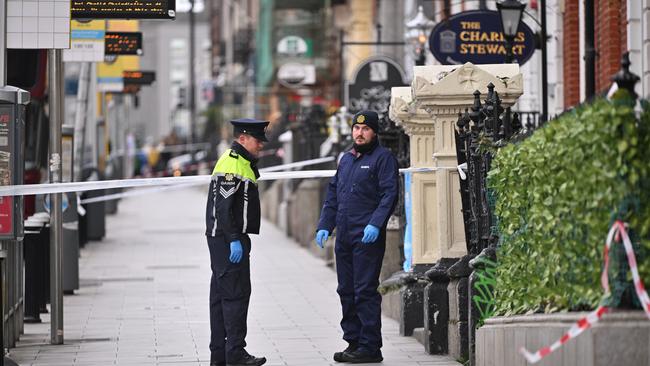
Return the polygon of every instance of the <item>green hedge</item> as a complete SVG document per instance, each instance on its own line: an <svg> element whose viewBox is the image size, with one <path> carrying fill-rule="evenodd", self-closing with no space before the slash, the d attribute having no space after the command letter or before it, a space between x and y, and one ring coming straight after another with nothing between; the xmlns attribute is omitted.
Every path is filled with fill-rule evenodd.
<svg viewBox="0 0 650 366"><path fill-rule="evenodd" d="M643 102L643 113L639 124L628 99L623 98L615 102L599 100L560 116L519 143L513 143L498 150L488 176L489 185L496 198L497 228L501 237L498 255L496 294L496 315L504 315L571 310L584 310L594 308L603 297L600 281L602 266L602 250L611 221L626 203L632 203L631 211L623 217L641 238L637 258L645 284L650 285L650 186L650 111L647 103Z"/></svg>

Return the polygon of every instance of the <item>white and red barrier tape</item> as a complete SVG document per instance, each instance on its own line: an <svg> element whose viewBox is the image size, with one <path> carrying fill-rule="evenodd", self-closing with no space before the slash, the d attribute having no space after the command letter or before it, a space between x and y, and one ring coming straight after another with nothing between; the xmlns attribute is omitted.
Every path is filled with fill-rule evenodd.
<svg viewBox="0 0 650 366"><path fill-rule="evenodd" d="M650 318L650 298L649 298L639 274L632 244L626 229L625 224L621 221L617 219L612 226L608 234L604 250L604 267L601 276L601 283L606 296L610 293L608 276L609 254L612 242L622 240L633 277L633 281L637 295L642 305L647 317ZM532 353L522 347L520 351L529 363L533 364L538 362L559 348L570 340L577 337L587 329L599 321L603 315L611 309L605 306L599 306L598 308L579 320L559 339L549 346L540 349L534 353Z"/></svg>

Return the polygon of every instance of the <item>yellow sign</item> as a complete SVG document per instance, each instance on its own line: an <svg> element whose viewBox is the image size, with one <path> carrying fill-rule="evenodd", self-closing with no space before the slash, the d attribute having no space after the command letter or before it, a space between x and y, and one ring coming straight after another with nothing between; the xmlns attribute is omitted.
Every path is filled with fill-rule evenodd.
<svg viewBox="0 0 650 366"><path fill-rule="evenodd" d="M105 31L106 29L106 22L103 20L93 20L82 22L75 20L71 20L71 31L78 30L84 30Z"/></svg>
<svg viewBox="0 0 650 366"><path fill-rule="evenodd" d="M124 88L123 77L124 71L136 70L140 70L140 57L135 55L123 55L115 57L111 62L105 62L99 63L97 69L98 85L99 91L110 92L122 92ZM130 32L139 30L139 21L135 20L109 20L107 23L107 31L123 31Z"/></svg>
<svg viewBox="0 0 650 366"><path fill-rule="evenodd" d="M97 74L99 78L118 78L116 77L123 78L124 71L131 70L140 70L140 63L139 65L140 58L139 56L129 55L122 55L116 57L114 61L110 63L106 62L101 63L98 65Z"/></svg>
<svg viewBox="0 0 650 366"><path fill-rule="evenodd" d="M139 20L108 20L107 31L112 32L135 32L139 31Z"/></svg>

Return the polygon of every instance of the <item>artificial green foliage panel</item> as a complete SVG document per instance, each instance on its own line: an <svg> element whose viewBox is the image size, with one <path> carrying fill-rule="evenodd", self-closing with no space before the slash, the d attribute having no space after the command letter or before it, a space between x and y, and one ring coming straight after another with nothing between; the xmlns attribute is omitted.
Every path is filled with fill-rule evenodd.
<svg viewBox="0 0 650 366"><path fill-rule="evenodd" d="M495 297L497 315L503 315L570 310L584 310L594 308L603 297L600 281L603 259L602 254L607 232L614 217L624 219L640 238L637 258L645 284L650 285L650 151L650 115L647 103L642 103L643 111L639 120L630 104L623 96L623 100L615 101L598 100L587 106L583 106L552 121L521 142L510 144L498 150L488 177L489 185L496 197L497 226L500 237ZM630 210L621 209L624 202L633 202Z"/></svg>

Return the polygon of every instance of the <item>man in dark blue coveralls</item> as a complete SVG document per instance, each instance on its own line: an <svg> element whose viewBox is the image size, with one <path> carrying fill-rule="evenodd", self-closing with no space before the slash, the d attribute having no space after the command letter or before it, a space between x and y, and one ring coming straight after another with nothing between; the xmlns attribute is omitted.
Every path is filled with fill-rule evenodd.
<svg viewBox="0 0 650 366"><path fill-rule="evenodd" d="M216 164L212 174L206 210L206 233L210 254L212 274L210 288L210 315L211 337L210 347L211 355L210 366L259 366L265 363L267 359L252 356L246 352L247 316L251 292L249 255L251 248L251 241L248 234L259 234L260 222L260 204L257 180L259 173L256 165L258 156L266 140L265 129L269 122L250 119L233 120L235 142L220 158Z"/></svg>
<svg viewBox="0 0 650 366"><path fill-rule="evenodd" d="M345 350L334 354L334 361L341 362L360 363L381 362L383 358L380 349L382 345L381 332L381 296L378 292L379 277L385 250L385 235L387 222L395 207L398 195L399 181L398 163L391 152L379 145L377 136L378 124L378 114L371 111L363 111L354 115L352 133L354 143L353 148L342 156L336 174L329 184L317 231L316 242L321 248L333 229L337 228L335 250L338 285L337 289L342 305L342 321L343 338L349 345Z"/></svg>

